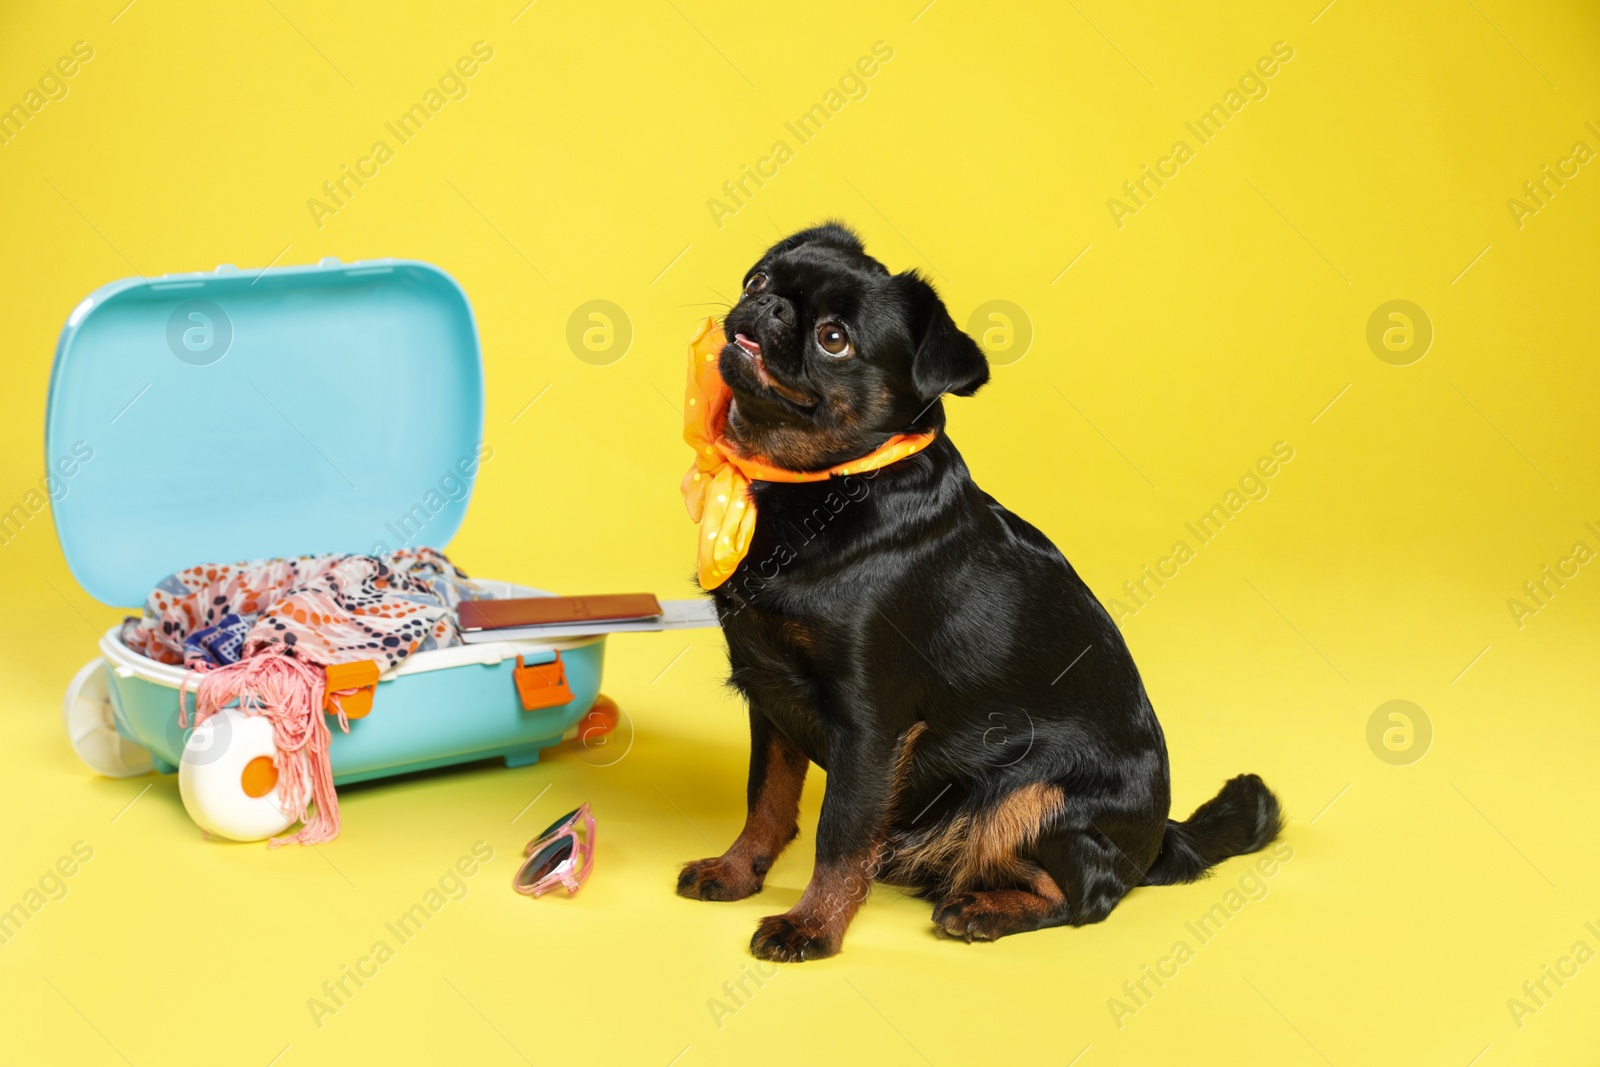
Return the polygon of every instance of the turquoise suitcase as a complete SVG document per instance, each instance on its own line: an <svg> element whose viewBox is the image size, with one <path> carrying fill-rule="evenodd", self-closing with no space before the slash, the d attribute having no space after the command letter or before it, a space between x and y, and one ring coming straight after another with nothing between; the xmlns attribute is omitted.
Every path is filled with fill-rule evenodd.
<svg viewBox="0 0 1600 1067"><path fill-rule="evenodd" d="M49 390L45 447L53 514L62 549L73 576L95 600L136 611L164 576L196 563L336 552L379 552L422 545L444 548L464 518L477 472L494 454L483 442L484 391L480 344L469 300L449 274L425 262L389 259L344 264L327 258L316 265L245 271L222 265L214 271L119 280L94 291L71 312L57 346ZM518 767L579 730L600 733L616 725L614 706L596 708L606 639L598 637L466 645L416 653L378 680L371 713L332 733L330 756L336 784L496 757ZM222 722L201 736L178 725L178 692L186 671L147 659L123 646L115 626L68 688L63 716L76 751L93 770L115 776L180 770L213 777L235 764L244 731L230 741ZM550 664L560 657L572 699L554 706L525 711L512 678L518 656L528 665ZM538 595L539 590L480 580L494 596ZM192 801L186 776L183 797L197 823L216 830Z"/></svg>

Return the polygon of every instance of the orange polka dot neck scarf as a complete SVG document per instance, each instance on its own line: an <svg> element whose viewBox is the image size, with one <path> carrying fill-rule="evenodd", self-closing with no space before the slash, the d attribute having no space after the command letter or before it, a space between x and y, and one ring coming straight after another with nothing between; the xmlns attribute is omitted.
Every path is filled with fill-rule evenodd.
<svg viewBox="0 0 1600 1067"><path fill-rule="evenodd" d="M936 434L897 435L864 456L819 472L793 472L757 459L738 455L723 432L732 393L719 373L718 360L727 341L714 319L706 318L690 344L684 418L684 439L695 451L695 460L680 485L691 520L699 524L697 568L700 585L709 590L724 584L747 554L755 527L757 509L749 488L753 481L782 482L811 482L876 470L921 451L935 440Z"/></svg>

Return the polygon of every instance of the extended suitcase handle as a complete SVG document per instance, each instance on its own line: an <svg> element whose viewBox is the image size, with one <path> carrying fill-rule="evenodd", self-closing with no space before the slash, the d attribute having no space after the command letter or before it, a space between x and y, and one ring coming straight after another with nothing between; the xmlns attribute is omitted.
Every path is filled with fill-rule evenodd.
<svg viewBox="0 0 1600 1067"><path fill-rule="evenodd" d="M525 664L523 656L518 655L513 673L513 678L523 710L529 711L562 705L573 701L573 694L568 684L561 655L558 650L552 663L529 666Z"/></svg>

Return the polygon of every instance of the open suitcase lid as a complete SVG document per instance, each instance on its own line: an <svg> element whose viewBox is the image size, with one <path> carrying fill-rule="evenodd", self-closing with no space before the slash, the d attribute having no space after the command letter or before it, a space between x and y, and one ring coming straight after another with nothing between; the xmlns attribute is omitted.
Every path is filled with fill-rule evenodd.
<svg viewBox="0 0 1600 1067"><path fill-rule="evenodd" d="M408 545L444 546L463 521L480 460L484 402L480 344L470 305L461 287L441 269L418 261L384 259L345 264L326 258L317 265L245 271L224 265L211 272L126 279L99 288L72 311L58 343L49 391L45 445L56 529L70 570L89 595L110 606L138 607L161 578L192 564L314 553L390 551Z"/></svg>

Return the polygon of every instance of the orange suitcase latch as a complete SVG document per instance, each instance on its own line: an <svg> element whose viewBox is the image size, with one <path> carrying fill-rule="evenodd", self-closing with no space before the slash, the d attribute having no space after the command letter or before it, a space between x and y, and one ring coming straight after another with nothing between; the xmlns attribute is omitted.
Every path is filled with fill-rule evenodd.
<svg viewBox="0 0 1600 1067"><path fill-rule="evenodd" d="M336 716L342 709L347 720L354 720L366 716L372 708L374 691L380 673L377 661L362 660L333 664L326 666L326 691L324 712Z"/></svg>
<svg viewBox="0 0 1600 1067"><path fill-rule="evenodd" d="M517 658L513 676L522 707L526 711L562 705L573 700L573 694L567 682L564 665L558 650L554 662L540 665L528 666L520 654Z"/></svg>

